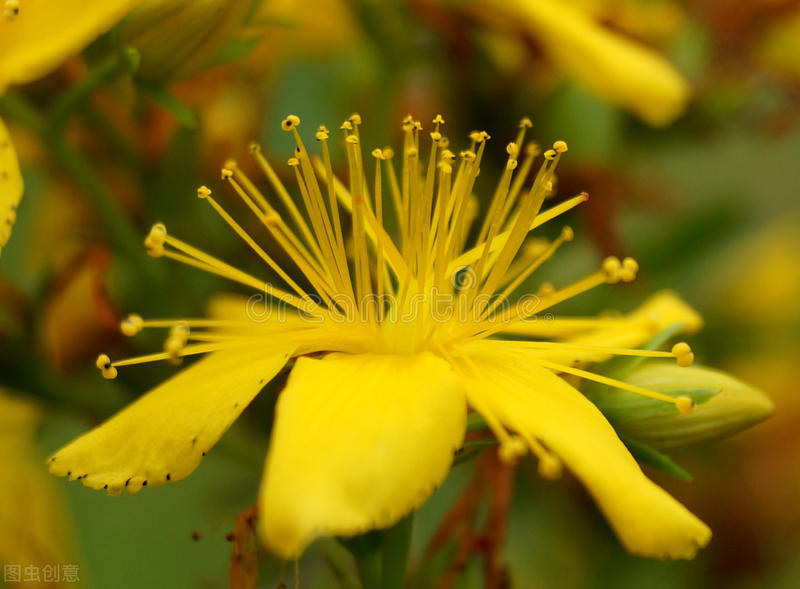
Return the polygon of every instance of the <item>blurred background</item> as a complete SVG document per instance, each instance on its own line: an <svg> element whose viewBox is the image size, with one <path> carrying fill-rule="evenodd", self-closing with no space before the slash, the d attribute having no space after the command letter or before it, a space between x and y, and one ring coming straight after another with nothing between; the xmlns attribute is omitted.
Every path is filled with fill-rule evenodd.
<svg viewBox="0 0 800 589"><path fill-rule="evenodd" d="M232 546L224 537L238 526L236 516L254 504L267 445L275 390L265 390L191 477L177 484L115 499L47 475L43 457L122 407L174 371L168 364L123 371L114 382L101 379L93 365L99 351L118 357L160 348L160 340L123 340L118 321L130 312L156 317L201 315L211 294L236 288L201 272L146 256L140 242L152 223L161 221L182 238L245 268L256 264L233 233L194 197L200 183L224 195L219 169L230 156L249 169L248 143L257 140L280 173L290 179L291 138L278 127L286 114L298 114L307 141L320 123L334 129L353 112L361 113L364 146L398 145L402 117L410 113L425 123L442 112L451 145L460 150L474 128L491 134L477 192L489 196L521 117L532 117L534 138L544 146L563 138L571 146L559 170L557 200L585 190L592 198L568 218L577 236L541 278L558 283L592 270L605 255L633 255L642 268L635 284L597 289L562 310L590 314L609 308L627 311L659 288L675 289L705 317L705 328L690 340L700 363L722 369L766 392L777 406L773 418L725 441L680 449L671 456L695 477L688 483L654 471L648 473L711 526L713 542L691 562L650 561L627 556L582 488L569 475L554 483L538 478L534 462L523 461L513 474L486 455L459 465L417 516L412 551L412 587L479 588L800 587L800 395L800 56L800 1L550 0L531 10L534 0L305 0L229 1L243 6L204 60L175 56L166 40L201 26L196 18L181 26L160 16L134 14L46 76L7 91L0 108L20 160L26 187L13 232L0 261L0 561L79 564L81 587L229 587ZM103 78L68 113L57 141L41 130L27 108L56 117L60 97L96 78L109 47L134 46L142 58L138 67ZM336 541L322 540L300 562L301 588L354 587L354 564ZM278 587L280 561L261 553L244 555L260 561L259 587ZM346 174L341 151L333 153L340 174Z"/></svg>

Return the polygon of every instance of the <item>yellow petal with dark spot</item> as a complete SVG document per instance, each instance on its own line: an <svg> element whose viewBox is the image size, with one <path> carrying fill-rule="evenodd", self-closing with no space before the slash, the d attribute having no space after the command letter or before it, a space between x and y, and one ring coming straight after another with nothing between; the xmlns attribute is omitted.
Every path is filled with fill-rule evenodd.
<svg viewBox="0 0 800 589"><path fill-rule="evenodd" d="M105 489L111 494L118 494L125 490L133 494L143 487L160 485L186 477L197 467L203 456L219 439L267 382L277 374L289 358L290 350L272 351L255 348L238 348L212 353L163 383L96 428L81 436L49 458L48 465L53 474L81 480L84 485L97 489Z"/></svg>

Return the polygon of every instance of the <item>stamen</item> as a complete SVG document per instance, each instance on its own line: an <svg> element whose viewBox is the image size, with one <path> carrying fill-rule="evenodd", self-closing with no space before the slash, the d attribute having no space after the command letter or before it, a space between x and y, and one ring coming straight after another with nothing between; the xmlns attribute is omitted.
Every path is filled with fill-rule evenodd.
<svg viewBox="0 0 800 589"><path fill-rule="evenodd" d="M144 325L142 317L137 314L130 314L128 317L121 321L120 326L121 332L128 337L132 337L138 334L142 329Z"/></svg>
<svg viewBox="0 0 800 589"><path fill-rule="evenodd" d="M111 361L108 355L104 354L100 354L96 360L96 364L97 368L101 371L103 378L108 379L114 379L117 377L118 373L117 369L113 366Z"/></svg>
<svg viewBox="0 0 800 589"><path fill-rule="evenodd" d="M682 414L687 415L691 413L693 409L693 402L688 396L673 397L669 395L627 383L623 381L611 378L570 366L553 362L534 356L528 358L533 362L556 372L562 372L574 375L587 380L590 380L613 387L635 393L646 397L674 404Z"/></svg>
<svg viewBox="0 0 800 589"><path fill-rule="evenodd" d="M689 345L685 342L680 342L673 345L671 352L675 357L679 366L684 367L691 366L694 360L694 355Z"/></svg>

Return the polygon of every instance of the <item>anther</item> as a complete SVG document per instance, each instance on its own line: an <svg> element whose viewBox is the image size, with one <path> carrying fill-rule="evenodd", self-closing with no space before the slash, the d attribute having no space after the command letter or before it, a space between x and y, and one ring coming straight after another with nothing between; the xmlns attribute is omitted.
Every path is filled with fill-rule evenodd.
<svg viewBox="0 0 800 589"><path fill-rule="evenodd" d="M101 371L103 378L108 379L112 379L116 378L118 373L116 368L113 366L109 356L105 354L100 354L96 360L96 364L97 368Z"/></svg>
<svg viewBox="0 0 800 589"><path fill-rule="evenodd" d="M405 152L406 156L410 158L415 157L419 154L417 149L413 147L409 147L409 148L405 150Z"/></svg>
<svg viewBox="0 0 800 589"><path fill-rule="evenodd" d="M197 194L198 198L202 199L206 199L212 193L210 189L204 185L197 189Z"/></svg>
<svg viewBox="0 0 800 589"><path fill-rule="evenodd" d="M435 118L433 119L432 123L435 124L445 124L445 121L441 114L437 114Z"/></svg>
<svg viewBox="0 0 800 589"><path fill-rule="evenodd" d="M349 117L349 121L354 125L358 125L362 124L362 119L359 113L354 113Z"/></svg>
<svg viewBox="0 0 800 589"><path fill-rule="evenodd" d="M440 141L439 144L440 148L445 148L449 146L449 139L445 136L443 136Z"/></svg>
<svg viewBox="0 0 800 589"><path fill-rule="evenodd" d="M300 124L300 118L295 115L288 115L281 123L281 128L285 131L290 131L295 128Z"/></svg>
<svg viewBox="0 0 800 589"><path fill-rule="evenodd" d="M252 154L256 154L261 152L261 147L258 143L254 142L251 142L248 147L249 152Z"/></svg>
<svg viewBox="0 0 800 589"><path fill-rule="evenodd" d="M529 117L523 117L520 122L519 125L520 128L530 128L534 125Z"/></svg>
<svg viewBox="0 0 800 589"><path fill-rule="evenodd" d="M430 138L431 136L432 141L438 143L442 138L442 134L436 131L430 133Z"/></svg>
<svg viewBox="0 0 800 589"><path fill-rule="evenodd" d="M526 155L533 156L537 156L540 152L540 148L538 144L534 142L529 142L525 147L525 151Z"/></svg>
<svg viewBox="0 0 800 589"><path fill-rule="evenodd" d="M294 157L287 159L287 164L288 166L293 167L299 166L299 159Z"/></svg>
<svg viewBox="0 0 800 589"><path fill-rule="evenodd" d="M319 141L325 140L329 138L329 133L326 127L322 125L318 128L318 129L315 135L316 140Z"/></svg>
<svg viewBox="0 0 800 589"><path fill-rule="evenodd" d="M4 7L3 15L6 20L10 21L14 20L19 13L20 5L19 0L5 0Z"/></svg>
<svg viewBox="0 0 800 589"><path fill-rule="evenodd" d="M167 234L166 228L163 223L155 223L152 227L144 242L145 247L148 254L153 257L159 257L163 255L164 251L164 244L166 240Z"/></svg>
<svg viewBox="0 0 800 589"><path fill-rule="evenodd" d="M353 144L358 144L359 142L359 138L355 135L348 135L346 139L347 142Z"/></svg>
<svg viewBox="0 0 800 589"><path fill-rule="evenodd" d="M549 454L544 454L540 457L538 465L538 472L541 477L547 480L553 480L557 479L562 475L563 469L562 461L557 457L548 453Z"/></svg>
<svg viewBox="0 0 800 589"><path fill-rule="evenodd" d="M231 178L232 178L233 174L232 170L228 168L222 168L221 171L221 177L223 180L227 180Z"/></svg>
<svg viewBox="0 0 800 589"><path fill-rule="evenodd" d="M468 136L470 140L476 142L476 143L481 141L482 137L481 132L476 130L477 131L474 131L470 132L469 136Z"/></svg>
<svg viewBox="0 0 800 589"><path fill-rule="evenodd" d="M632 258L626 257L622 262L622 268L620 273L620 277L623 282L630 282L635 279L639 269L638 263Z"/></svg>
<svg viewBox="0 0 800 589"><path fill-rule="evenodd" d="M391 159L394 155L394 151L391 147L387 147L382 150L384 158L385 159Z"/></svg>
<svg viewBox="0 0 800 589"><path fill-rule="evenodd" d="M612 256L605 259L602 264L602 270L608 283L611 284L619 282L621 277L622 264L618 258Z"/></svg>
<svg viewBox="0 0 800 589"><path fill-rule="evenodd" d="M340 125L340 129L348 131L353 129L353 127L350 121L345 121Z"/></svg>
<svg viewBox="0 0 800 589"><path fill-rule="evenodd" d="M506 146L506 150L507 154L513 157L516 157L519 151L519 149L516 143L515 142L511 142Z"/></svg>
<svg viewBox="0 0 800 589"><path fill-rule="evenodd" d="M554 149L550 149L546 151L545 150L544 155L545 159L550 160L556 159L555 158L557 153Z"/></svg>
<svg viewBox="0 0 800 589"><path fill-rule="evenodd" d="M573 240L574 238L574 232L572 228L568 226L566 226L562 228L562 230L561 235L563 240L568 242Z"/></svg>
<svg viewBox="0 0 800 589"><path fill-rule="evenodd" d="M237 162L234 158L229 158L224 162L223 167L228 169L235 170L238 166Z"/></svg>
<svg viewBox="0 0 800 589"><path fill-rule="evenodd" d="M473 151L469 150L466 150L461 152L461 156L464 160L468 162L472 162L476 159L476 155Z"/></svg>
<svg viewBox="0 0 800 589"><path fill-rule="evenodd" d="M381 160L385 159L384 152L379 148L374 148L371 153L373 157L377 159L381 159Z"/></svg>
<svg viewBox="0 0 800 589"><path fill-rule="evenodd" d="M184 324L179 324L171 328L164 345L164 351L170 355L170 360L174 363L180 361L180 354L187 344L189 336L189 328Z"/></svg>
<svg viewBox="0 0 800 589"><path fill-rule="evenodd" d="M682 415L690 415L694 410L695 405L693 401L690 397L686 396L681 396L676 398L675 404L677 408Z"/></svg>
<svg viewBox="0 0 800 589"><path fill-rule="evenodd" d="M559 140L553 143L553 149L559 153L563 153L567 151L568 147L566 142L562 140Z"/></svg>
<svg viewBox="0 0 800 589"><path fill-rule="evenodd" d="M552 283L548 282L544 282L539 288L536 294L541 297L547 297L551 295L556 291L555 287Z"/></svg>
<svg viewBox="0 0 800 589"><path fill-rule="evenodd" d="M518 164L518 161L514 159L509 159L506 164L506 169L509 170L515 170Z"/></svg>
<svg viewBox="0 0 800 589"><path fill-rule="evenodd" d="M441 153L441 156L442 160L451 163L455 161L456 157L454 153L448 149L444 149Z"/></svg>
<svg viewBox="0 0 800 589"><path fill-rule="evenodd" d="M694 355L689 345L685 342L680 342L673 345L671 352L675 355L678 365L682 367L690 366L694 360Z"/></svg>
<svg viewBox="0 0 800 589"><path fill-rule="evenodd" d="M527 452L527 447L523 439L518 436L512 436L507 440L502 442L498 450L498 455L502 462L509 465L513 465L517 463L520 457L524 456Z"/></svg>
<svg viewBox="0 0 800 589"><path fill-rule="evenodd" d="M129 337L137 335L143 329L143 320L141 316L137 314L131 314L120 322L120 329L123 334Z"/></svg>

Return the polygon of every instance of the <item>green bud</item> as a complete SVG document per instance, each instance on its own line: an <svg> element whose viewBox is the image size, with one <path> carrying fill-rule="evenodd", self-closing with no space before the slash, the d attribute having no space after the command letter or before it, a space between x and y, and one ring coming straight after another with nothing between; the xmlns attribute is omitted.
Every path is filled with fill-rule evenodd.
<svg viewBox="0 0 800 589"><path fill-rule="evenodd" d="M131 11L122 24L121 31L122 40L139 51L142 61L136 76L148 81L175 80L193 75L210 66L219 52L240 30L255 0L143 0Z"/></svg>
<svg viewBox="0 0 800 589"><path fill-rule="evenodd" d="M680 367L670 363L648 361L626 374L622 379L627 383L675 397L688 396L695 402L695 409L690 415L682 415L672 404L638 395L630 392L608 388L594 390L586 394L605 414L620 434L660 449L671 448L729 436L768 417L775 410L772 401L761 392L722 372L702 367Z"/></svg>

